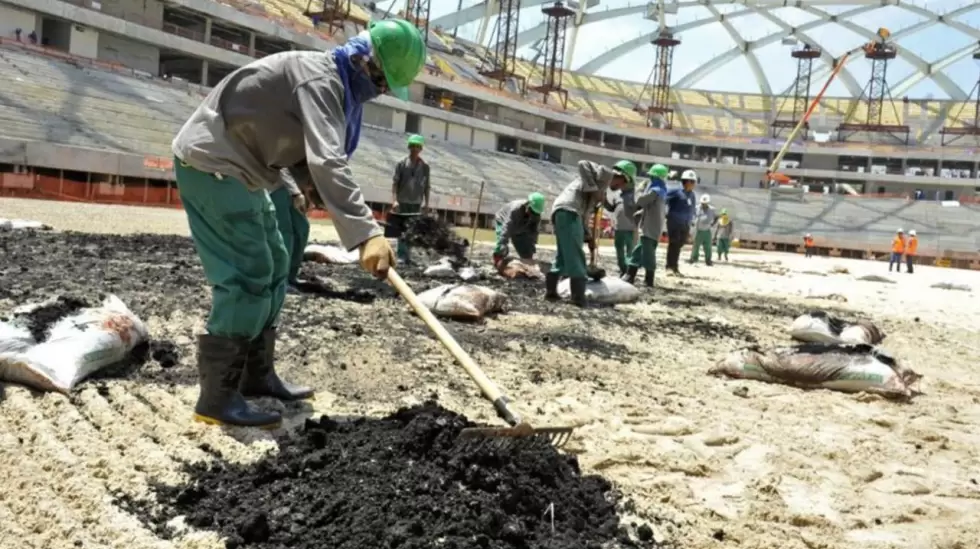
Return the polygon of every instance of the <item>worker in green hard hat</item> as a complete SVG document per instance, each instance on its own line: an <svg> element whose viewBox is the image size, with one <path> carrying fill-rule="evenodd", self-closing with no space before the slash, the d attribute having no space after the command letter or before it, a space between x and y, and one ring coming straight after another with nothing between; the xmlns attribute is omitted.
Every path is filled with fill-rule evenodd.
<svg viewBox="0 0 980 549"><path fill-rule="evenodd" d="M572 302L579 306L586 306L585 289L588 275L585 255L582 248L583 240L587 240L590 249L595 250L596 243L585 237L588 222L607 189L617 190L633 187L637 167L631 161L621 160L612 168L587 160L580 160L577 166L578 176L563 189L553 204L551 216L557 242L557 253L550 272L546 276L546 299L559 299L557 288L561 277L569 277Z"/></svg>
<svg viewBox="0 0 980 549"><path fill-rule="evenodd" d="M258 410L245 397L270 397L285 401L312 397L313 390L288 383L277 374L274 362L277 325L285 296L290 257L278 228L275 207L269 194L280 186L280 170L287 169L297 184L288 191L292 198L307 190L309 197L328 211L344 247L359 250L361 266L378 278L385 278L395 257L353 177L348 160L357 147L364 103L384 93L407 98L407 89L426 63L426 45L420 32L406 20L371 21L366 30L330 51L287 51L263 57L232 72L215 86L180 130L172 143L177 185L206 278L214 291L205 333L197 340L200 392L193 417L206 423L273 428L281 422L279 413Z"/></svg>
<svg viewBox="0 0 980 549"><path fill-rule="evenodd" d="M545 207L545 196L539 192L531 192L526 199L517 199L506 204L495 214L495 225L496 243L493 253L493 262L496 267L509 253L508 243L512 242L517 253L522 260L528 261L532 260L536 252L541 216Z"/></svg>
<svg viewBox="0 0 980 549"><path fill-rule="evenodd" d="M640 236L640 240L634 248L630 256L627 271L623 279L633 284L641 266L645 271L645 286L653 289L656 264L656 251L664 225L665 216L666 180L668 176L668 168L661 164L656 164L647 172L651 179L646 186L638 195L636 199L636 205L638 209L636 215Z"/></svg>
<svg viewBox="0 0 980 549"><path fill-rule="evenodd" d="M421 214L424 209L428 210L430 195L430 167L420 156L424 145L424 138L420 135L411 135L407 141L409 155L395 166L392 189L392 213L401 217L399 226L404 227L406 221ZM404 264L410 263L410 248L404 240L399 240L397 247L397 259Z"/></svg>

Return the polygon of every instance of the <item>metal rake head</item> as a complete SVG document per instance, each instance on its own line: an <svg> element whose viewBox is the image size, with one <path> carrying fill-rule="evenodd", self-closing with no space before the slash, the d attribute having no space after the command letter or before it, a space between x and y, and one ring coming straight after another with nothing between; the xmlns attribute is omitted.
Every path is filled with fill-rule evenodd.
<svg viewBox="0 0 980 549"><path fill-rule="evenodd" d="M524 422L514 427L501 428L497 427L480 427L463 429L459 436L460 441L468 447L474 450L487 448L499 450L509 447L517 449L541 449L549 447L561 448L570 440L574 427L556 427L534 428Z"/></svg>

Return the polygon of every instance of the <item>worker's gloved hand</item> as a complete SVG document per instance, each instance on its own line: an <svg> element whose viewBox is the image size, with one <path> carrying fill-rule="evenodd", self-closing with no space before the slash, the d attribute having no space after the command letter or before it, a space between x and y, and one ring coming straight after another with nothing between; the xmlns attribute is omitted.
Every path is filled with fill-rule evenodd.
<svg viewBox="0 0 980 549"><path fill-rule="evenodd" d="M385 237L379 235L370 238L360 245L360 263L363 269L370 273L378 279L386 279L389 267L395 263L395 255L388 241Z"/></svg>
<svg viewBox="0 0 980 549"><path fill-rule="evenodd" d="M306 214L308 207L308 202L303 194L292 195L292 203L295 208L301 213Z"/></svg>

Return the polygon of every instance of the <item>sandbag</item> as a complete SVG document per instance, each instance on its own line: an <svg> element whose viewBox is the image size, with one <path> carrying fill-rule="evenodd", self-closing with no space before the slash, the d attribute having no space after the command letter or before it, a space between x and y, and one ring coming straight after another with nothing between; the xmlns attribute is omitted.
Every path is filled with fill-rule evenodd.
<svg viewBox="0 0 980 549"><path fill-rule="evenodd" d="M497 271L502 277L510 279L524 279L539 280L545 277L536 262L526 262L517 258L507 256L496 264Z"/></svg>
<svg viewBox="0 0 980 549"><path fill-rule="evenodd" d="M841 343L877 345L882 342L886 335L883 331L872 322L867 320L861 320L854 323L850 323L821 310L812 310L796 318L789 327L789 333L792 338L802 342L815 343Z"/></svg>
<svg viewBox="0 0 980 549"><path fill-rule="evenodd" d="M36 341L23 321L23 315L30 313L31 307L19 309L12 320L0 323L0 381L22 384L41 391L54 391L67 394L81 381L96 372L127 358L134 348L147 340L147 331L143 322L116 296L110 294L99 307L84 308L56 321L51 327L42 341Z"/></svg>
<svg viewBox="0 0 980 549"><path fill-rule="evenodd" d="M631 303L637 301L641 295L641 291L633 285L623 280L613 277L607 277L600 280L588 280L586 287L586 298L594 303L605 304L618 304ZM559 284L558 293L563 298L568 298L570 294L570 279L565 279Z"/></svg>
<svg viewBox="0 0 980 549"><path fill-rule="evenodd" d="M331 245L324 245L310 244L304 250L303 260L324 264L351 264L359 261L359 252L356 250L348 251L339 246Z"/></svg>
<svg viewBox="0 0 980 549"><path fill-rule="evenodd" d="M825 344L807 344L793 347L764 350L757 348L747 348L729 354L709 370L709 374L741 379L748 379L790 385L805 388L821 388L845 392L866 392L879 394L891 398L908 398L912 396L911 386L920 380L921 376L903 365L885 352L869 345Z"/></svg>
<svg viewBox="0 0 980 549"><path fill-rule="evenodd" d="M422 275L434 278L453 279L457 278L467 282L479 280L482 276L479 270L473 267L468 266L457 268L452 259L443 257L436 263L426 268Z"/></svg>
<svg viewBox="0 0 980 549"><path fill-rule="evenodd" d="M422 304L436 315L442 317L465 320L480 320L486 315L505 311L507 299L506 295L486 287L466 284L458 285L443 285L420 293L418 297Z"/></svg>
<svg viewBox="0 0 980 549"><path fill-rule="evenodd" d="M44 223L37 221L17 219L12 219L0 218L0 231L27 230L51 230L52 227Z"/></svg>

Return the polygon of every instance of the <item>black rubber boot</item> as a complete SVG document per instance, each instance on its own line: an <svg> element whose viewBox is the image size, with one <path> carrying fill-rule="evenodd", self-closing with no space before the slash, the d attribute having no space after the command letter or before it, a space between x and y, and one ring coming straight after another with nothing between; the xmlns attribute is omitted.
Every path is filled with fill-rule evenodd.
<svg viewBox="0 0 980 549"><path fill-rule="evenodd" d="M214 425L227 425L273 429L280 425L281 417L278 413L258 411L250 406L239 391L239 386L244 368L249 346L248 340L227 338L205 334L198 337L198 365L200 380L200 395L194 411L194 420Z"/></svg>
<svg viewBox="0 0 980 549"><path fill-rule="evenodd" d="M560 275L557 273L548 272L545 278L546 288L545 299L552 300L556 300L560 299L557 288L559 283Z"/></svg>
<svg viewBox="0 0 980 549"><path fill-rule="evenodd" d="M570 288L571 300L574 305L581 307L587 306L586 291L587 278L579 278L575 277L570 279Z"/></svg>
<svg viewBox="0 0 980 549"><path fill-rule="evenodd" d="M650 288L654 288L654 272L648 270L645 274L645 278L644 283L646 287Z"/></svg>
<svg viewBox="0 0 980 549"><path fill-rule="evenodd" d="M620 278L623 280L631 284L634 284L638 273L638 267L628 266L625 274Z"/></svg>
<svg viewBox="0 0 980 549"><path fill-rule="evenodd" d="M276 332L275 328L265 329L257 339L251 342L240 386L241 393L247 397L270 397L285 401L293 401L313 398L314 391L307 387L299 386L283 381L274 370Z"/></svg>

